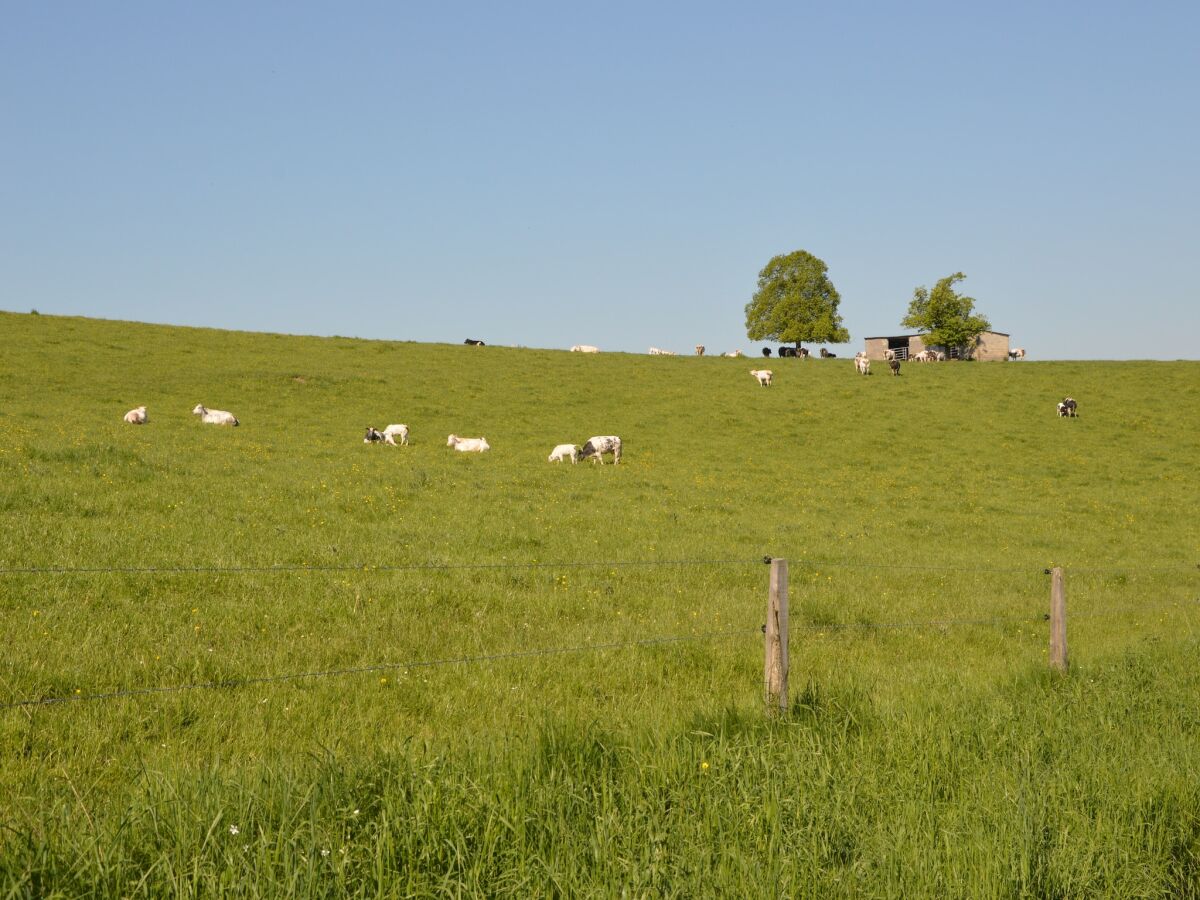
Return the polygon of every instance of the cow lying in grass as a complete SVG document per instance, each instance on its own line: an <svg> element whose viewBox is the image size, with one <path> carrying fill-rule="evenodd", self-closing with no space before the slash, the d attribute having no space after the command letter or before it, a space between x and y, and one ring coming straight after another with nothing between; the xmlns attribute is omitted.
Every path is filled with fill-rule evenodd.
<svg viewBox="0 0 1200 900"><path fill-rule="evenodd" d="M486 438L461 438L453 434L448 436L447 446L452 447L457 451L464 452L484 452L490 450L490 445L487 443Z"/></svg>

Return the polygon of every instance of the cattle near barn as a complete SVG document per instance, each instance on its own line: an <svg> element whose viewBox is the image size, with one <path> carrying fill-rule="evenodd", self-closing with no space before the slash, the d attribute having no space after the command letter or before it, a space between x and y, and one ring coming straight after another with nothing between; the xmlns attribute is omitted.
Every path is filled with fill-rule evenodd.
<svg viewBox="0 0 1200 900"><path fill-rule="evenodd" d="M980 334L977 346L972 350L965 348L947 348L924 343L927 335L919 334L870 337L864 338L864 348L867 358L873 360L890 359L892 355L901 360L907 360L927 349L935 354L943 352L948 359L972 359L982 361L1000 361L1009 359L1010 343L1010 334L992 331L985 331Z"/></svg>

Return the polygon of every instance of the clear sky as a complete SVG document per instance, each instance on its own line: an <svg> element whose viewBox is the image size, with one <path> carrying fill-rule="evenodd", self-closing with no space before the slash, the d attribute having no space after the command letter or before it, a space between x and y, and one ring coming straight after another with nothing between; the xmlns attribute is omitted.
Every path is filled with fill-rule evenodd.
<svg viewBox="0 0 1200 900"><path fill-rule="evenodd" d="M745 336L744 309L770 256L803 248L826 261L856 350L865 336L896 333L914 287L963 270L963 291L1032 358L1197 358L1200 341L1200 3L630 3L172 2L0 3L0 309L283 332L554 347L588 342L609 350L756 348Z"/></svg>

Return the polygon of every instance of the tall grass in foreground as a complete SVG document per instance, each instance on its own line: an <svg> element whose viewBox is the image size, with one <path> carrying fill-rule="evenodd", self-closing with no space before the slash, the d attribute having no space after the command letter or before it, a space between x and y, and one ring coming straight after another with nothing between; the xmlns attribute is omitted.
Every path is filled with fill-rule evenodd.
<svg viewBox="0 0 1200 900"><path fill-rule="evenodd" d="M1197 886L1196 643L1200 633L1198 456L1198 364L1029 363L908 367L903 378L853 376L849 361L775 361L776 387L758 389L741 361L560 353L239 334L0 314L0 568L63 567L97 571L0 573L0 703L63 697L70 703L0 710L0 883L11 896L409 895L1196 896ZM767 723L760 707L767 553L791 560L793 712ZM1048 565L1066 565L1072 673L1058 680L1045 674ZM619 468L546 464L550 446L598 433L621 433L627 450ZM411 448L364 447L363 425L410 424ZM239 429L204 428L188 412L199 401L236 412ZM447 432L488 436L493 452L467 459L443 446ZM198 683L231 686L89 702L91 694ZM1068 393L1080 400L1081 420L1056 420L1052 404ZM121 413L146 403L150 425L122 426ZM258 682L253 679L345 669L350 675ZM277 564L318 567L286 572L238 571Z"/></svg>
<svg viewBox="0 0 1200 900"><path fill-rule="evenodd" d="M230 891L242 896L437 896L467 894L513 896L1129 896L1200 897L1200 717L1193 701L1200 686L1190 641L1165 668L1158 653L1133 651L1070 680L1030 670L985 700L917 703L902 713L883 713L863 691L806 686L786 719L772 723L749 711L699 712L682 730L612 732L586 723L545 725L533 740L461 741L455 749L413 743L369 758L315 747L306 757L276 751L249 768L216 756L200 771L166 773L143 768L129 772L109 816L91 817L92 784L46 803L38 818L9 830L0 870L14 895L210 896Z"/></svg>

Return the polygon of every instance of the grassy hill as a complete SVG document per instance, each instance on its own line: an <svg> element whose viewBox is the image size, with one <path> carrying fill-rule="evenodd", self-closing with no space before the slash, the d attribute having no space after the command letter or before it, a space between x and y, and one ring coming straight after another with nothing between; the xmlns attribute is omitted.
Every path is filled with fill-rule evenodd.
<svg viewBox="0 0 1200 900"><path fill-rule="evenodd" d="M14 895L211 893L613 895L1196 895L1200 888L1200 806L1196 659L1200 365L1193 363L947 363L858 378L849 360L771 360L776 386L763 390L747 372L761 361L651 357L251 334L0 313L0 703L71 697L70 703L0 709L0 878ZM765 722L760 703L767 554L791 560L793 711L781 721ZM1067 566L1072 674L1052 679L1045 670L1048 565ZM547 464L552 446L612 432L625 440L620 466ZM363 429L408 423L411 447L364 446ZM189 412L197 402L236 413L238 429L204 426ZM447 433L488 437L491 453L462 455L445 447ZM1079 400L1079 420L1058 420L1053 405L1066 394ZM145 404L149 425L125 426L124 411ZM163 688L164 692L89 700L111 692Z"/></svg>

